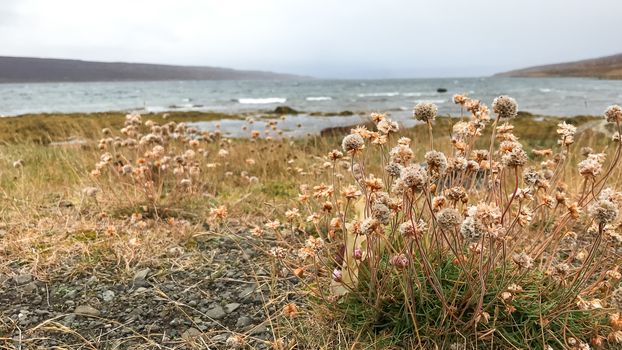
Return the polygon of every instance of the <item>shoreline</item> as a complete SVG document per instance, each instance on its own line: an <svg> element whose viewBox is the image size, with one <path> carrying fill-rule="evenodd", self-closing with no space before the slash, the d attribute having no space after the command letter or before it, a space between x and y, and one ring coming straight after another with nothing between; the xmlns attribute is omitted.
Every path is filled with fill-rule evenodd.
<svg viewBox="0 0 622 350"><path fill-rule="evenodd" d="M296 138L342 134L354 126L369 123L368 114L363 112L342 111L338 112L309 112L297 111L285 106L281 106L271 111L261 111L241 113L197 112L153 112L140 114L146 120L151 120L161 125L170 122L179 123L183 122L202 131L211 132L219 131L225 138L248 138L251 129L265 132L262 137L269 136L275 138ZM28 114L12 117L0 118L0 143L7 144L32 143L47 145L72 143L78 140L96 140L102 137L101 129L108 128L121 129L123 126L127 112L98 112L94 113L50 113ZM519 112L519 117L512 123L526 127L549 125L555 125L561 121L565 121L580 127L587 124L606 131L599 123L602 117L590 115L579 115L562 117L534 114L527 112ZM396 119L404 129L415 127L419 124L412 118ZM438 123L444 125L461 117L454 115L439 116Z"/></svg>

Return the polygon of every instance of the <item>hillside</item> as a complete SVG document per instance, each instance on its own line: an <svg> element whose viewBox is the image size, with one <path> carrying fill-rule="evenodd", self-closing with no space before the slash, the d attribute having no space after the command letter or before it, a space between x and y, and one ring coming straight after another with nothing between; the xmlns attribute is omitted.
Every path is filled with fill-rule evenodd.
<svg viewBox="0 0 622 350"><path fill-rule="evenodd" d="M622 54L615 55L597 58L571 62L538 66L504 72L496 74L494 76L519 77L589 77L605 79L622 79Z"/></svg>
<svg viewBox="0 0 622 350"><path fill-rule="evenodd" d="M49 82L75 82L98 81L151 81L174 80L268 80L301 78L293 75L259 71L247 71L213 67L199 66L181 66L154 64L114 62L99 62L76 60L0 56L0 83Z"/></svg>

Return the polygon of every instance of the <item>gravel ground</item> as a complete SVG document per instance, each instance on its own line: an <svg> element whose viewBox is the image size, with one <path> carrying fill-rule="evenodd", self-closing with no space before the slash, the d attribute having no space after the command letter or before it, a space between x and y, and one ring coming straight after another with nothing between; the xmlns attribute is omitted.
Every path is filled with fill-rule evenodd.
<svg viewBox="0 0 622 350"><path fill-rule="evenodd" d="M258 241L251 239L247 233L241 233L242 240L224 236L217 237L206 235L196 237L197 246L187 253L180 247L174 257L158 268L137 268L132 278L120 279L115 272L79 277L64 276L48 281L39 281L29 274L16 272L12 275L0 275L0 347L10 349L47 349L51 348L88 349L228 349L243 344L240 348L270 348L274 337L272 321L280 317L282 306L291 301L293 294L286 291L295 281L290 277L276 281L270 277L271 263L256 245Z"/></svg>

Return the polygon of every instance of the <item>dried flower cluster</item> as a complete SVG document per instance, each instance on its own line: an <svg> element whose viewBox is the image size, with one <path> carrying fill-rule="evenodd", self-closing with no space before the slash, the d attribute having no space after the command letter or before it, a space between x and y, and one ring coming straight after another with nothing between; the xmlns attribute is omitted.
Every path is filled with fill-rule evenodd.
<svg viewBox="0 0 622 350"><path fill-rule="evenodd" d="M318 184L301 186L297 208L286 210L285 215L300 232L306 232L309 238L298 249L297 258L282 261L311 285L316 296L325 302L349 305L353 303L376 311L376 317L385 319L387 312L398 312L388 317L415 323L412 327L425 327L426 323L444 320L443 329L457 334L442 334L458 341L451 348L458 348L462 335L474 330L495 340L495 347L507 340L493 335L503 327L544 329L533 336L535 342L556 337L554 330L565 327L565 318L552 315L583 315L575 321L592 328L592 320L607 314L606 304L622 310L622 288L616 288L620 278L614 261L606 261L600 252L617 237L622 237L619 213L622 194L604 186L619 161L621 143L614 144L614 156L589 149L581 150L585 158L572 165L569 157L578 129L565 121L558 124L558 149L533 150L530 156L508 122L517 115L517 102L509 96L499 96L493 101L492 110L498 117L491 128L491 144L483 150L475 147L490 123L489 110L482 102L457 94L453 101L471 115L454 123L446 153L434 148L430 130L430 148L421 147L408 138L395 136L400 127L383 114L371 114L377 131L358 126L341 142L344 153L332 151L324 161L329 172L317 178ZM586 348L588 342L622 343L622 320L617 327L598 326L590 330L595 337L584 341L570 337L560 340L570 348ZM412 115L432 129L437 112L436 105L419 102ZM513 315L526 315L535 309L545 297L551 318L513 319ZM604 113L608 122L620 123L620 108L613 105ZM583 181L582 186L568 186L565 177L574 172ZM401 306L396 310L382 308L387 301ZM286 244L296 247L295 238L285 238ZM430 308L437 310L433 319L427 319ZM321 249L308 241L321 240ZM586 247L578 239L592 242ZM355 310L344 305L344 313ZM585 233L571 232L582 227ZM293 237L282 232L281 237Z"/></svg>

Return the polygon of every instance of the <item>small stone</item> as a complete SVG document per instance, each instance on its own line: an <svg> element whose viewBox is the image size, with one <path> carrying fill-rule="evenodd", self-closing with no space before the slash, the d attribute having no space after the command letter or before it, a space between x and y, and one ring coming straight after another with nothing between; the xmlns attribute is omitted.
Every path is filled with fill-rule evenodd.
<svg viewBox="0 0 622 350"><path fill-rule="evenodd" d="M145 268L136 272L133 279L134 286L139 287L144 287L149 285L149 283L146 279L151 270L149 269L151 268Z"/></svg>
<svg viewBox="0 0 622 350"><path fill-rule="evenodd" d="M100 315L100 311L89 305L79 305L74 311L75 315L76 314L96 317Z"/></svg>
<svg viewBox="0 0 622 350"><path fill-rule="evenodd" d="M75 314L68 314L68 315L64 317L63 322L66 326L68 326L72 324L75 320L76 316Z"/></svg>
<svg viewBox="0 0 622 350"><path fill-rule="evenodd" d="M16 285L22 285L31 282L33 278L31 274L23 274L15 276L14 275L13 279Z"/></svg>
<svg viewBox="0 0 622 350"><path fill-rule="evenodd" d="M218 319L222 319L226 314L222 307L223 306L217 305L216 306L210 309L206 312L206 315L210 318L218 320Z"/></svg>
<svg viewBox="0 0 622 350"><path fill-rule="evenodd" d="M215 343L218 343L225 342L229 336L229 335L225 333L222 333L210 338L211 341Z"/></svg>
<svg viewBox="0 0 622 350"><path fill-rule="evenodd" d="M31 282L22 286L21 289L26 293L31 293L35 292L38 288L36 282Z"/></svg>
<svg viewBox="0 0 622 350"><path fill-rule="evenodd" d="M266 325L265 324L261 324L256 326L250 331L250 334L255 335L257 335L268 331L268 329Z"/></svg>
<svg viewBox="0 0 622 350"><path fill-rule="evenodd" d="M230 313L233 312L240 307L240 304L238 303L230 303L225 305L224 309L226 313Z"/></svg>
<svg viewBox="0 0 622 350"><path fill-rule="evenodd" d="M253 286L249 286L240 292L238 295L240 298L244 299L252 295L255 290L255 287Z"/></svg>
<svg viewBox="0 0 622 350"><path fill-rule="evenodd" d="M147 292L149 289L148 288L140 287L138 288L134 291L134 294L141 294Z"/></svg>
<svg viewBox="0 0 622 350"><path fill-rule="evenodd" d="M191 327L182 333L181 338L187 341L197 337L201 335L202 333L198 329Z"/></svg>
<svg viewBox="0 0 622 350"><path fill-rule="evenodd" d="M252 322L250 318L246 316L242 316L237 319L235 327L239 329L247 326L251 324L251 322Z"/></svg>
<svg viewBox="0 0 622 350"><path fill-rule="evenodd" d="M102 293L102 298L104 301L105 302L111 302L113 299L114 301L115 294L114 292L110 290L107 290Z"/></svg>
<svg viewBox="0 0 622 350"><path fill-rule="evenodd" d="M69 291L64 295L65 300L66 299L72 299L77 295L77 291L75 289L73 289Z"/></svg>

